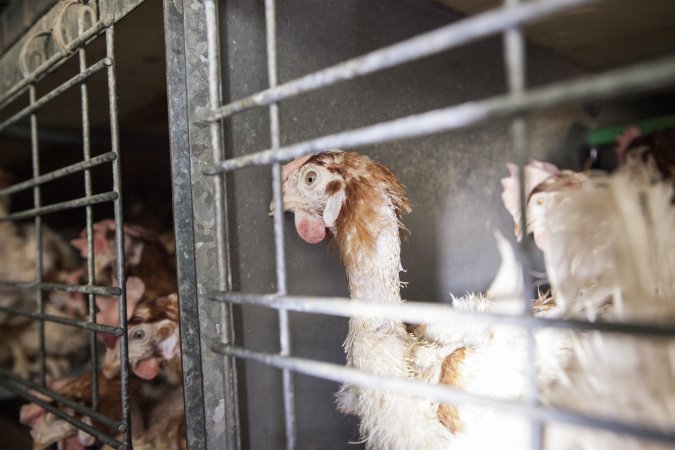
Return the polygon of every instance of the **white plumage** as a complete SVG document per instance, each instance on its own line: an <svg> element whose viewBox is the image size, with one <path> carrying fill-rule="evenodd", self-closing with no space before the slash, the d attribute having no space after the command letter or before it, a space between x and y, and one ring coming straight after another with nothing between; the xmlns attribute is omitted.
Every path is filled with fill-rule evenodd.
<svg viewBox="0 0 675 450"><path fill-rule="evenodd" d="M295 213L296 230L309 243L321 241L327 228L335 235L348 276L351 296L354 300L387 304L401 303L399 273L400 261L399 216L410 209L403 188L390 170L357 153L329 152L295 160L284 169L284 208ZM417 335L407 333L402 322L352 317L344 346L348 365L376 375L414 380L434 384L443 383L475 394L513 400L523 397L526 387L526 342L522 331L507 326L459 325L450 327L432 324L419 328ZM338 408L343 412L357 415L360 419L360 432L368 449L413 449L526 448L529 437L527 421L519 417L476 407L443 405L431 400L368 388L346 385L338 393ZM497 306L513 310L513 304L494 303L479 295L468 295L455 300L455 308L473 311L488 311ZM550 372L542 371L541 384L549 382ZM508 292L495 286L492 291L508 297ZM508 264L516 260L510 255L505 258Z"/></svg>
<svg viewBox="0 0 675 450"><path fill-rule="evenodd" d="M549 312L552 316L604 321L672 324L675 316L675 211L670 204L673 194L672 184L654 181L649 164L638 167L634 165L613 175L565 173L551 176L529 192L528 215L528 230L538 234L557 306ZM675 343L673 339L594 332L576 333L568 359L555 374L556 380L544 400L551 404L596 415L652 426L671 432L675 431ZM611 449L661 449L673 446L595 431L565 431L563 427L551 427L547 442L550 448Z"/></svg>

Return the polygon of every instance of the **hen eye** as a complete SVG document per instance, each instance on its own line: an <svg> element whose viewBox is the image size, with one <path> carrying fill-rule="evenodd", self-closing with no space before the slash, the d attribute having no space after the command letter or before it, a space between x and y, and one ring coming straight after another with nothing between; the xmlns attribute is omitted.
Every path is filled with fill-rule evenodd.
<svg viewBox="0 0 675 450"><path fill-rule="evenodd" d="M535 205L538 206L543 206L545 204L545 200L542 198L537 198L535 201Z"/></svg>
<svg viewBox="0 0 675 450"><path fill-rule="evenodd" d="M144 330L142 329L136 329L132 334L132 339L135 340L142 340L145 336L146 334Z"/></svg>
<svg viewBox="0 0 675 450"><path fill-rule="evenodd" d="M312 186L316 181L318 177L316 172L312 170L309 171L304 174L304 183L308 186Z"/></svg>

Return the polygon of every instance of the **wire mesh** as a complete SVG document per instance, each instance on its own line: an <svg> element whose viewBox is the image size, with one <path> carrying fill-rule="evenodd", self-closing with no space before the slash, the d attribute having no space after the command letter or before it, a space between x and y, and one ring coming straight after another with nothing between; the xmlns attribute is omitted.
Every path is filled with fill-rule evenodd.
<svg viewBox="0 0 675 450"><path fill-rule="evenodd" d="M196 112L196 117L210 126L214 160L202 173L213 176L219 251L218 263L227 259L225 247L231 238L225 227L227 212L222 192L223 174L256 165L271 165L273 182L275 261L278 287L276 295L239 293L223 286L232 284L221 279L219 288L205 294L210 300L232 304L255 304L279 310L280 352L276 354L255 351L236 345L229 339L212 343L211 351L230 357L254 361L282 370L287 449L295 448L297 441L291 371L329 380L426 397L442 402L476 404L523 414L532 424L531 448L541 448L543 423L550 421L594 427L675 444L675 431L542 406L538 400L533 329L545 327L668 336L675 336L673 327L632 323L610 323L544 319L532 316L530 300L526 292L527 313L521 316L460 312L442 306L422 303L384 306L338 298L287 295L283 237L280 163L307 154L337 148L349 148L427 135L465 127L496 118L510 118L512 154L520 167L521 204L525 204L523 169L528 159L527 126L523 114L534 110L583 101L588 98L611 97L655 90L675 83L675 58L671 57L527 90L525 77L526 55L521 26L594 1L531 1L505 0L504 6L278 85L276 75L275 2L271 0L265 2L267 60L269 88L224 105L219 104L222 69L218 55L218 4L213 0L205 0L205 20L208 48L209 106ZM351 368L292 356L289 344L288 311L349 317L387 318L414 323L437 322L450 324L464 322L519 326L528 331L529 391L524 402L513 402L472 395L446 387L380 377ZM497 33L503 34L505 63L509 89L507 94L430 111L288 145L280 145L278 101L448 50ZM246 155L223 160L220 120L265 104L269 106L271 147ZM530 251L525 242L522 248L522 262L528 274ZM527 223L523 207L522 223ZM227 427L239 425L231 421Z"/></svg>
<svg viewBox="0 0 675 450"><path fill-rule="evenodd" d="M37 303L36 312L30 312L15 308L0 307L3 313L26 317L39 322L39 375L37 383L17 376L4 369L0 369L0 385L93 436L103 443L122 450L132 449L126 311L126 295L124 287L108 286L97 286L94 274L94 260L92 206L104 202L113 204L116 230L115 243L116 266L114 271L120 286L125 286L123 221L121 197L122 185L121 176L114 45L114 29L112 19L102 19L85 29L83 15L78 15L78 36L68 43L61 42L56 51L35 69L24 74L24 78L6 91L0 100L0 110L5 109L28 91L30 104L0 123L0 132L25 118L30 117L31 133L32 178L0 190L0 195L9 197L22 191L33 189L33 208L5 215L0 221L16 221L32 218L36 229L36 277L34 281L0 280L0 286L35 292ZM72 401L47 386L45 363L46 358L44 326L45 321L90 331L89 356L91 363L91 408ZM44 282L43 216L80 207L85 211L87 246L87 276L85 285L53 283ZM47 173L42 173L40 169L39 127L38 118L40 108L77 85L80 89L80 109L82 125L82 161ZM97 362L98 357L96 333L110 334L119 337L121 356L121 375L120 420L114 420L99 413L98 371ZM111 151L91 157L87 80L102 70L106 70L111 142ZM76 292L86 294L89 313L88 320L70 319L45 313L44 291ZM44 204L41 193L44 185L79 172L84 174L84 197L51 204ZM37 99L36 88L41 80L77 53L79 73ZM120 322L119 326L97 325L95 301L97 295L117 297ZM92 191L91 169L104 165L112 167L113 179L111 191L97 194ZM87 66L85 46L100 35L105 39L106 57L91 66ZM65 408L95 420L110 429L106 434L61 408ZM120 433L123 437L122 441L114 438Z"/></svg>

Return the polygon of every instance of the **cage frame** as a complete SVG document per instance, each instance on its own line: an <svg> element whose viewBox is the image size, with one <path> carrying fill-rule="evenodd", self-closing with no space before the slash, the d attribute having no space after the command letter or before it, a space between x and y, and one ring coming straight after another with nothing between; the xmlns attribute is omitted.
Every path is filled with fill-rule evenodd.
<svg viewBox="0 0 675 450"><path fill-rule="evenodd" d="M236 386L236 359L255 361L281 370L287 450L297 446L292 373L296 372L334 381L358 384L428 397L441 402L465 402L520 413L533 422L531 442L533 449L541 448L543 422L554 421L597 428L675 444L675 432L541 405L537 400L533 329L544 327L674 337L673 327L635 323L601 323L532 317L530 299L524 294L525 312L524 316L459 312L437 304L372 305L343 298L287 295L281 200L280 164L299 156L335 148L351 148L457 129L498 118L511 119L511 151L520 169L521 202L524 202L523 168L528 159L525 112L597 98L607 98L645 92L675 84L675 59L672 55L646 62L531 89L527 88L525 76L526 55L522 27L532 21L546 18L571 8L600 2L596 0L504 0L501 6L283 83L277 81L275 0L265 0L265 16L268 88L223 104L221 89L224 71L220 61L219 1L215 0L184 0L182 10L175 9L173 0L164 0L168 71L172 126L172 164L174 168L174 197L184 211L191 205L194 217L175 214L177 224L191 221L202 225L193 235L177 234L177 245L187 251L179 268L181 296L181 324L184 361L199 341L200 361L189 361L193 371L185 375L186 411L198 412L199 420L188 421L188 444L191 449L222 448L241 449ZM517 402L478 397L443 386L432 386L407 380L385 379L344 366L291 356L288 311L349 317L376 317L419 323L431 320L452 323L467 321L522 326L528 333L529 390L524 401ZM284 99L432 55L494 35L503 36L507 93L281 146L278 103ZM252 294L231 291L226 196L224 174L255 165L270 165L273 183L275 262L278 291L274 294ZM280 353L257 352L235 345L232 334L232 304L262 306L279 311ZM256 107L269 108L270 147L242 156L224 159L221 120ZM529 267L529 246L524 240L518 258L525 268ZM216 423L213 418L221 400L225 401L224 423ZM217 252L203 252L205 246Z"/></svg>
<svg viewBox="0 0 675 450"><path fill-rule="evenodd" d="M122 182L117 101L117 78L115 62L115 24L145 0L98 0L91 2L68 0L54 3L0 58L0 73L5 74L0 91L0 111L27 94L29 104L0 123L0 132L22 119L29 117L32 167L32 178L0 190L0 197L10 197L19 192L32 189L34 208L1 216L0 221L16 221L33 218L36 231L36 279L32 281L0 280L0 286L36 291L37 311L29 312L14 308L0 307L0 312L31 318L40 323L39 361L40 371L38 383L22 378L0 368L0 385L93 436L101 442L119 450L132 450L131 408L130 403L125 263L124 246L124 224L122 206ZM92 378L91 407L87 407L63 396L48 387L46 382L44 322L49 322L90 331L89 354L91 363L90 374ZM42 216L79 207L85 211L87 250L87 283L82 285L43 282ZM78 87L80 91L80 106L82 129L82 161L47 173L40 173L40 161L38 114L40 107L67 91ZM117 336L120 347L120 420L110 418L98 412L98 367L97 332ZM94 275L92 206L104 202L112 202L114 211L116 264L113 271L121 287L97 285ZM100 72L106 75L110 136L110 151L91 157L87 80ZM76 320L45 314L43 291L76 292L86 294L89 313L88 320ZM79 172L84 174L84 197L47 205L41 203L41 188L45 184ZM79 69L77 74L39 98L36 97L36 85L68 60L77 57ZM95 295L117 297L119 326L96 324ZM24 53L34 38L43 35L57 44L56 52L39 54L41 63L32 70L23 64ZM91 26L85 28L84 16L79 13L76 20L77 36L67 43L62 36L56 36L60 26L67 26L70 19L65 12L72 6L93 14ZM112 185L110 191L99 194L92 194L91 168L108 164L112 171ZM105 57L91 65L87 61L87 46L98 37L105 40ZM71 408L76 413L99 422L110 430L103 433L55 405ZM122 441L114 438L122 432ZM50 400L38 397L36 392Z"/></svg>

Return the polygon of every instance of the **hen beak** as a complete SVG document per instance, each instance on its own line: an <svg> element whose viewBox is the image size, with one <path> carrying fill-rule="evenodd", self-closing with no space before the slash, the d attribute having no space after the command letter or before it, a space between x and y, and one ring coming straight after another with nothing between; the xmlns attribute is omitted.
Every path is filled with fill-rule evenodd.
<svg viewBox="0 0 675 450"><path fill-rule="evenodd" d="M292 195L284 194L282 199L283 207L283 211L294 211L298 207L303 205L303 201L299 197ZM270 202L269 211L269 216L273 216L276 209L276 205L274 199Z"/></svg>

